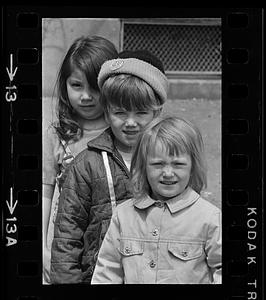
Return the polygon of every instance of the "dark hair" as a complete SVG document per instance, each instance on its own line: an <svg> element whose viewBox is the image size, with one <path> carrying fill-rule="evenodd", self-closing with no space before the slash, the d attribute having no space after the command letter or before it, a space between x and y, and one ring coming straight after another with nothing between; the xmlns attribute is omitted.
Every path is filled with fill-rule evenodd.
<svg viewBox="0 0 266 300"><path fill-rule="evenodd" d="M138 49L138 50L131 51L133 50L125 50L119 53L118 56L120 58L136 58L146 62L152 65L157 68L164 74L165 74L164 66L161 60L156 56L148 50L144 49Z"/></svg>
<svg viewBox="0 0 266 300"><path fill-rule="evenodd" d="M96 91L100 91L97 82L97 78L102 64L106 61L117 57L118 53L113 43L103 37L95 36L89 36L85 37L83 36L76 39L70 47L65 56L60 68L56 82L58 102L57 105L57 111L58 123L54 125L57 133L60 138L66 141L72 140L78 140L82 135L83 131L79 124L75 119L75 114L68 98L66 81L76 67L77 68L84 73L90 87Z"/></svg>

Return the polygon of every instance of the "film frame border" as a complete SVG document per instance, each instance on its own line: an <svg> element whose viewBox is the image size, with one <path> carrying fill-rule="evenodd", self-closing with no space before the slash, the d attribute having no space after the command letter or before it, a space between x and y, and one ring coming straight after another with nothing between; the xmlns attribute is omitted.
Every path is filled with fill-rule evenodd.
<svg viewBox="0 0 266 300"><path fill-rule="evenodd" d="M181 285L173 287L154 287L151 296L161 296L170 291L189 297L195 293L199 296L206 295L205 299L214 296L223 299L258 299L264 292L262 266L264 262L263 251L264 242L262 232L263 216L262 185L258 184L262 182L262 98L263 94L262 77L262 11L258 9L230 9L206 9L202 11L190 9L181 9L171 17L201 17L206 16L222 18L222 130L223 134L222 145L222 181L223 243L223 284L219 286L193 286L193 291L186 286ZM10 245L2 250L3 266L2 271L8 299L50 299L62 294L62 288L66 295L71 291L79 293L93 289L97 292L101 291L97 287L83 286L42 286L41 197L41 152L42 140L41 117L41 17L116 17L117 11L116 7L110 7L105 10L101 7L93 7L95 13L89 16L82 7L66 7L63 13L61 8L12 6L3 8L4 23L2 65L9 70L3 70L2 133L3 139L8 145L3 149L2 160L5 164L3 175L2 209L4 236L4 242ZM149 9L135 7L129 12L128 8L117 8L130 17L150 14ZM134 296L134 289L119 287L119 295L117 288L110 288L112 300L127 296L128 291ZM160 17L164 10L160 7L159 12L152 13L153 17ZM166 14L171 15L168 7Z"/></svg>

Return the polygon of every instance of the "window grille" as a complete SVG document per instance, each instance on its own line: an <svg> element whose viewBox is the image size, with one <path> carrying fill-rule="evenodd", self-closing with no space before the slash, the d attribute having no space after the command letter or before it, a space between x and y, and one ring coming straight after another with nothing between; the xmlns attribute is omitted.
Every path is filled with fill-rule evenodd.
<svg viewBox="0 0 266 300"><path fill-rule="evenodd" d="M123 23L123 50L145 49L149 50L160 58L164 64L166 71L173 72L208 72L221 73L221 25L197 25L175 24L151 24L129 23Z"/></svg>

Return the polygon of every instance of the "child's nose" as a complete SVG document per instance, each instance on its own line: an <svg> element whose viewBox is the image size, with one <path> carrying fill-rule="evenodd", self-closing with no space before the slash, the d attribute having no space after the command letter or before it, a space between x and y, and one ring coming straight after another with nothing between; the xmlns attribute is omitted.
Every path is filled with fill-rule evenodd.
<svg viewBox="0 0 266 300"><path fill-rule="evenodd" d="M125 124L126 122L126 126L136 126L137 124L135 118L131 116L129 116L126 120Z"/></svg>
<svg viewBox="0 0 266 300"><path fill-rule="evenodd" d="M163 170L163 176L168 177L174 176L173 175L173 170L171 166L165 166Z"/></svg>
<svg viewBox="0 0 266 300"><path fill-rule="evenodd" d="M81 100L83 101L87 101L92 100L92 97L90 93L89 92L89 91L84 90L81 96Z"/></svg>

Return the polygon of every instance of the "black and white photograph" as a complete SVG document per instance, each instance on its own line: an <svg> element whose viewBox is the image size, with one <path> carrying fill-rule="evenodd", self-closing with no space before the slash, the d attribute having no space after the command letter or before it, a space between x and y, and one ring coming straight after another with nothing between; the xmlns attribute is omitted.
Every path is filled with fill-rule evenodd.
<svg viewBox="0 0 266 300"><path fill-rule="evenodd" d="M43 163L42 194L43 220L43 284L50 284L222 284L222 226L221 203L221 83L222 63L221 18L185 18L101 19L43 18L42 23L42 51Z"/></svg>
<svg viewBox="0 0 266 300"><path fill-rule="evenodd" d="M2 99L1 104L2 164L1 221L2 225L1 262L1 299L20 300L40 300L92 298L116 300L149 298L162 299L168 296L184 300L194 299L217 300L264 299L264 230L263 174L264 68L263 34L264 8L182 8L164 3L154 5L130 3L124 5L95 3L70 5L14 5L2 6Z"/></svg>

